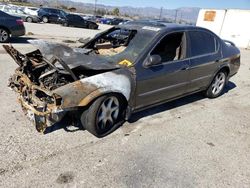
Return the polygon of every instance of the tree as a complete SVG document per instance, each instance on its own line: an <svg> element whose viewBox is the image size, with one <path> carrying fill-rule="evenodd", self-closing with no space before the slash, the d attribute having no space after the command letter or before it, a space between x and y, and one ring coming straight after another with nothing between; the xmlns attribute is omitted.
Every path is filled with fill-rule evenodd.
<svg viewBox="0 0 250 188"><path fill-rule="evenodd" d="M113 8L112 14L116 16L119 16L120 12L119 8L115 8L114 10Z"/></svg>
<svg viewBox="0 0 250 188"><path fill-rule="evenodd" d="M106 14L106 10L104 9L97 9L96 14L96 15L103 16Z"/></svg>

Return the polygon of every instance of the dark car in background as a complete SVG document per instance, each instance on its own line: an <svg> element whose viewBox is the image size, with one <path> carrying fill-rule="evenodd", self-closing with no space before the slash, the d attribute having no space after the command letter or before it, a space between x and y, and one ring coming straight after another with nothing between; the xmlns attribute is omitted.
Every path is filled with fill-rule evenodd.
<svg viewBox="0 0 250 188"><path fill-rule="evenodd" d="M240 50L232 43L226 42L210 31L199 27L172 24L146 23L136 24L126 24L113 27L106 31L97 35L84 45L78 48L72 48L63 45L47 43L43 41L32 41L39 50L23 55L10 46L3 46L19 66L15 73L10 80L10 87L17 91L23 108L36 125L37 130L41 132L45 131L47 126L52 125L60 121L65 115L69 115L71 120L75 123L81 121L84 128L97 137L104 137L120 126L134 113L170 101L198 92L203 92L207 98L215 98L221 95L230 78L238 72L240 65Z"/></svg>
<svg viewBox="0 0 250 188"><path fill-rule="evenodd" d="M118 25L123 22L124 22L124 19L120 18L101 18L100 20L99 18L99 23L103 24L114 25Z"/></svg>
<svg viewBox="0 0 250 188"><path fill-rule="evenodd" d="M98 23L105 24L110 24L110 23L112 19L110 18L102 18L98 20L100 22Z"/></svg>
<svg viewBox="0 0 250 188"><path fill-rule="evenodd" d="M67 14L65 18L59 18L59 21L62 25L67 26L77 27L81 28L98 29L99 26L94 22L86 20L85 19L78 15L72 14Z"/></svg>
<svg viewBox="0 0 250 188"><path fill-rule="evenodd" d="M10 38L10 37L21 36L25 35L25 28L23 24L23 20L19 17L12 16L4 12L0 11L0 43L8 42Z"/></svg>
<svg viewBox="0 0 250 188"><path fill-rule="evenodd" d="M124 19L118 18L115 18L111 19L111 20L109 24L112 25L118 25L123 22L124 22Z"/></svg>
<svg viewBox="0 0 250 188"><path fill-rule="evenodd" d="M65 19L67 14L65 11L59 9L49 8L40 8L38 11L38 15L44 23L60 23L59 20L61 19Z"/></svg>

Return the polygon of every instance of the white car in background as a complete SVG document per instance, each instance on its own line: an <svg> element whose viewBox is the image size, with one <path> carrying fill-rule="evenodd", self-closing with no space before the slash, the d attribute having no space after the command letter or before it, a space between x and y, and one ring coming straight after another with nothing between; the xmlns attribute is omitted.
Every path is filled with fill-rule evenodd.
<svg viewBox="0 0 250 188"><path fill-rule="evenodd" d="M22 10L26 13L34 16L38 16L38 10L40 9L33 7L23 7Z"/></svg>

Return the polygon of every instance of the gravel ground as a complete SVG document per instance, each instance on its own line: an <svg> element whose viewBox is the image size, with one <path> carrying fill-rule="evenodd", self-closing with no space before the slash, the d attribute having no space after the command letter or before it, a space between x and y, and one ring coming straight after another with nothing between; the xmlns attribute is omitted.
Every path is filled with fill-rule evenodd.
<svg viewBox="0 0 250 188"><path fill-rule="evenodd" d="M224 95L217 99L210 100L198 94L187 97L134 115L130 123L126 123L112 135L102 139L98 139L86 132L75 127L67 127L63 126L59 129L45 135L37 133L34 127L23 114L17 99L16 94L7 88L7 80L17 66L0 46L0 129L0 187L136 187L250 187L250 62L250 51L242 50L242 65L238 74L232 78ZM12 40L14 46L23 52L31 51L32 47L27 43L27 38L42 38L47 40L60 42L66 39L75 41L82 37L86 38L94 35L108 26L101 26L101 30L97 31L73 28L67 28L50 24L26 24L27 31L35 34Z"/></svg>

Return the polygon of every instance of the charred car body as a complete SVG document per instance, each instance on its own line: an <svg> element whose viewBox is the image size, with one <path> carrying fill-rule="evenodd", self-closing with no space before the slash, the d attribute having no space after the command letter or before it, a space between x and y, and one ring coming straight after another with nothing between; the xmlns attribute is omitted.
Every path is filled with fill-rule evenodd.
<svg viewBox="0 0 250 188"><path fill-rule="evenodd" d="M20 94L20 102L27 115L35 122L37 130L42 132L51 124L58 122L68 113L74 112L75 116L74 121L81 120L83 127L97 137L103 137L110 133L130 117L131 113L194 93L201 91L205 91L206 96L212 98L218 97L222 92L229 78L237 73L240 66L240 51L231 43L227 43L208 30L191 26L152 23L130 24L114 27L98 35L82 46L74 49L62 45L48 43L41 41L31 41L39 50L23 55L11 46L3 46L17 63L19 67L10 80L10 86Z"/></svg>

